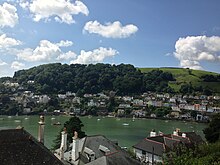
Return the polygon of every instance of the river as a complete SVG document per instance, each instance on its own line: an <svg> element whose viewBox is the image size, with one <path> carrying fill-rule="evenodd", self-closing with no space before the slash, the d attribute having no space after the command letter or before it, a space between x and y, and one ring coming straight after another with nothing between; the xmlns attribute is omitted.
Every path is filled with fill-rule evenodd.
<svg viewBox="0 0 220 165"><path fill-rule="evenodd" d="M80 117L80 118L84 125L83 130L88 135L103 135L112 140L117 140L120 146L125 147L130 147L135 144L140 140L148 136L151 130L154 129L158 132L159 131L167 134L172 133L175 128L179 128L182 131L194 131L200 135L204 138L204 135L202 131L208 125L201 123L190 122L178 121L165 120L147 119L138 119L122 118L118 119L116 118L112 118L104 117L106 118L98 117ZM38 126L39 116L14 116L10 117L6 116L0 116L0 129L15 128L20 125L21 126L35 137L37 137ZM46 121L45 130L45 145L49 148L51 148L53 141L61 129L65 121L66 121L71 117L65 116L45 116L45 123ZM54 125L52 124L60 121L61 125Z"/></svg>

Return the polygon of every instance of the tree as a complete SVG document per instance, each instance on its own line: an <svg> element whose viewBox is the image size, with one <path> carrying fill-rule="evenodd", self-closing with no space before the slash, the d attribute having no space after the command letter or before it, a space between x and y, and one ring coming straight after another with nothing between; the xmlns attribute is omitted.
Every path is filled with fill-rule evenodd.
<svg viewBox="0 0 220 165"><path fill-rule="evenodd" d="M210 123L209 122L209 126L203 130L204 134L205 134L205 138L206 138L208 142L213 143L220 140L220 113L219 113L215 115L214 115Z"/></svg>
<svg viewBox="0 0 220 165"><path fill-rule="evenodd" d="M79 118L74 116L75 117L72 117L67 121L64 123L64 126L62 130L61 128L61 130L54 141L54 144L53 149L56 149L60 147L61 139L61 133L64 128L65 126L67 133L67 142L68 144L72 143L72 138L74 135L75 130L78 134L78 137L81 138L85 137L86 136L85 132L81 130L84 125L83 124Z"/></svg>

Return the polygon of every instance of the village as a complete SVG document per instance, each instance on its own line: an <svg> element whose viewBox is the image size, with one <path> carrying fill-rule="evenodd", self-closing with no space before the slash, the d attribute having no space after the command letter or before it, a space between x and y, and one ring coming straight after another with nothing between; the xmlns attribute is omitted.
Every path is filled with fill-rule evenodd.
<svg viewBox="0 0 220 165"><path fill-rule="evenodd" d="M141 95L129 96L117 96L113 91L94 94L86 94L79 96L76 93L68 92L60 94L46 95L47 94L40 95L24 89L17 83L6 82L4 85L11 89L12 93L7 95L8 96L1 94L6 98L0 100L1 114L4 114L3 109L4 101L8 103L12 101L18 104L19 107L19 111L14 111L7 115L32 115L36 114L55 115L74 115L83 116L88 115L99 116L122 117L149 118L171 119L204 122L208 122L210 115L220 112L220 103L219 105L220 96L216 95L215 96L197 95L187 95L163 93L156 93L148 92Z"/></svg>

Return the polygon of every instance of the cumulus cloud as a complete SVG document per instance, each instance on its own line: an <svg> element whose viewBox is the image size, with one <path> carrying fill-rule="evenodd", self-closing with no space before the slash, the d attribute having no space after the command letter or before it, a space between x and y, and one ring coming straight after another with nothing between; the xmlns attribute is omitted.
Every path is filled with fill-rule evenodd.
<svg viewBox="0 0 220 165"><path fill-rule="evenodd" d="M18 18L17 11L16 7L12 5L5 2L5 3L2 4L4 5L0 5L0 28L7 27L5 26L14 27L18 22Z"/></svg>
<svg viewBox="0 0 220 165"><path fill-rule="evenodd" d="M25 66L26 65L17 61L13 61L15 62L12 62L11 67L12 69L19 70L24 68Z"/></svg>
<svg viewBox="0 0 220 165"><path fill-rule="evenodd" d="M20 0L19 3L20 6L24 9L28 9L28 8L30 4L28 0Z"/></svg>
<svg viewBox="0 0 220 165"><path fill-rule="evenodd" d="M119 53L119 52L111 48L107 49L107 48L100 47L100 48L90 51L86 52L87 51L82 50L80 54L75 60L71 61L71 63L87 64L103 62L107 57L113 57Z"/></svg>
<svg viewBox="0 0 220 165"><path fill-rule="evenodd" d="M66 41L61 40L59 43L56 44L60 47L68 47L73 45L73 42L71 41L66 40Z"/></svg>
<svg viewBox="0 0 220 165"><path fill-rule="evenodd" d="M35 49L29 48L24 49L20 51L17 55L18 59L30 62L52 62L56 60L64 60L72 58L75 58L74 53L70 51L66 53L63 52L60 47L68 44L65 43L67 42L51 43L50 41L46 40L41 40L39 44Z"/></svg>
<svg viewBox="0 0 220 165"><path fill-rule="evenodd" d="M211 61L211 62L215 61L220 62L220 37L216 36L209 37L205 36L189 36L185 38L180 38L176 41L175 48L174 56L180 61L180 66L182 67L194 69L202 69L202 67L200 63L200 61Z"/></svg>
<svg viewBox="0 0 220 165"><path fill-rule="evenodd" d="M90 21L86 23L84 27L84 31L88 31L89 33L93 33L98 34L104 37L109 38L126 38L135 33L138 31L138 27L132 24L126 25L127 26L122 26L122 24L118 21L116 21L112 23L108 23L104 25L101 24L97 21Z"/></svg>
<svg viewBox="0 0 220 165"><path fill-rule="evenodd" d="M51 17L55 19L54 20L62 23L63 22L69 24L75 23L74 22L73 15L76 15L81 13L85 15L89 15L89 11L86 5L82 2L78 0L74 1L76 2L72 2L69 0L33 0L30 4L25 1L26 2L21 3L22 6L22 3L24 7L28 6L32 14L33 12L34 17L34 21L38 22L39 21L43 19L46 20L50 20Z"/></svg>
<svg viewBox="0 0 220 165"><path fill-rule="evenodd" d="M69 51L68 52L61 54L55 59L60 60L65 60L74 59L78 56L74 53L75 52Z"/></svg>
<svg viewBox="0 0 220 165"><path fill-rule="evenodd" d="M0 34L0 49L5 48L12 47L13 46L17 46L22 44L22 42L13 38L7 37L7 35L6 34L2 34L1 36Z"/></svg>

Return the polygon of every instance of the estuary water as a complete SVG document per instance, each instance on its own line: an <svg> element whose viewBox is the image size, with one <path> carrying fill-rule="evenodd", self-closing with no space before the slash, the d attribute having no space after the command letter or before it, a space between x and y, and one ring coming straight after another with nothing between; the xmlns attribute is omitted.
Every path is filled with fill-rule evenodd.
<svg viewBox="0 0 220 165"><path fill-rule="evenodd" d="M135 119L127 118L95 117L79 117L84 125L83 130L88 135L103 135L111 140L115 140L118 141L119 145L123 147L130 147L135 144L140 140L148 136L151 130L155 128L156 132L160 131L166 134L172 133L177 127L182 131L194 131L200 135L204 138L204 135L202 131L207 125L203 123L188 122L180 121L163 120L149 119ZM4 116L0 116L0 129L16 128L18 126L22 126L27 131L37 138L38 126L39 116L10 116L12 117ZM45 116L45 145L50 149L53 144L53 141L56 137L66 121L71 117L68 116ZM58 122L62 125L53 125Z"/></svg>

